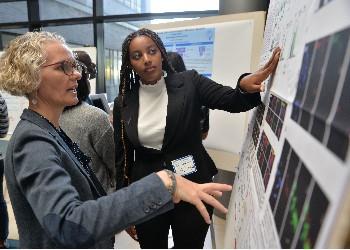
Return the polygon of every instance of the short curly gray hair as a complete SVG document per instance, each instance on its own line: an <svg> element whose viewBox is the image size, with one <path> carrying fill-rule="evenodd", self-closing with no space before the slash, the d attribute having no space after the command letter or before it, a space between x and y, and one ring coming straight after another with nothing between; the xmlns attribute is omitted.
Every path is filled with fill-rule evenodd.
<svg viewBox="0 0 350 250"><path fill-rule="evenodd" d="M40 68L46 61L47 56L43 48L47 42L59 42L65 44L64 38L56 34L48 32L29 32L17 37L11 41L0 59L0 88L8 92L13 95L20 96L27 96L34 91L38 89L41 80L40 75Z"/></svg>

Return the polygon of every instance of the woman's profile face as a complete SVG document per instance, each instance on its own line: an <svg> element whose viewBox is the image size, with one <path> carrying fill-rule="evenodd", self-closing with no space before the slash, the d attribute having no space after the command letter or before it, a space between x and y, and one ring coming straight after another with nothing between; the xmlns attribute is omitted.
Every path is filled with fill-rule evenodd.
<svg viewBox="0 0 350 250"><path fill-rule="evenodd" d="M71 51L66 46L59 42L48 42L44 47L47 57L46 63L42 66L40 72L41 76L41 80L36 96L38 103L40 102L48 107L62 109L66 106L74 105L78 102L76 89L78 86L77 80L81 79L81 75L77 70L72 70L70 75L67 74L70 65L74 65L75 60ZM66 62L69 67L63 67L62 62Z"/></svg>
<svg viewBox="0 0 350 250"><path fill-rule="evenodd" d="M129 49L129 57L131 65L136 72L140 77L143 84L154 84L161 78L162 74L162 58L160 50L152 39L146 36L138 36L133 39L130 44Z"/></svg>

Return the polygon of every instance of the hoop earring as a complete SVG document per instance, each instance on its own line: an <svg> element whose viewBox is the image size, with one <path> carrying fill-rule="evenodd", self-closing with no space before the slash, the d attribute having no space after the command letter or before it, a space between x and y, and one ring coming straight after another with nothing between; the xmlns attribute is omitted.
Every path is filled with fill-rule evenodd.
<svg viewBox="0 0 350 250"><path fill-rule="evenodd" d="M163 77L166 78L167 76L167 71L163 70Z"/></svg>

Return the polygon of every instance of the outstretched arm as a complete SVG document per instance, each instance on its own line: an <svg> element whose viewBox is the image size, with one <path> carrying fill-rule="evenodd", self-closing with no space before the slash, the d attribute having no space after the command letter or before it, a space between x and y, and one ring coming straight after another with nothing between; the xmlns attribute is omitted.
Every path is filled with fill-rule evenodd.
<svg viewBox="0 0 350 250"><path fill-rule="evenodd" d="M239 87L244 91L251 93L261 92L264 91L265 87L263 82L267 79L270 74L276 69L279 59L281 50L278 46L277 48L275 48L271 57L267 63L261 68L255 72L251 74L247 75L240 80Z"/></svg>

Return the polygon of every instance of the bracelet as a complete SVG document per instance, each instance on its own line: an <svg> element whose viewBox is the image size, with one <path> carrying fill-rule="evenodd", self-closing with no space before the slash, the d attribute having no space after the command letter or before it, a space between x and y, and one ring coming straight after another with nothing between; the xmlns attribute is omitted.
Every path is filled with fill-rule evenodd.
<svg viewBox="0 0 350 250"><path fill-rule="evenodd" d="M175 175L172 171L165 169L165 171L170 179L171 181L171 185L166 187L168 188L167 189L172 196L173 196L176 190L176 179Z"/></svg>

